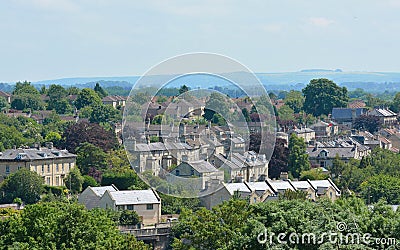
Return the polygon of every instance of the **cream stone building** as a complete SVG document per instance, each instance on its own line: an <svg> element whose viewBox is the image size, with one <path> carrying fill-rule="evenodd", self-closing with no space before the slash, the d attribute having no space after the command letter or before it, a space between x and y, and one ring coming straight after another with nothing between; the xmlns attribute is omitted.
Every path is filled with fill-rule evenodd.
<svg viewBox="0 0 400 250"><path fill-rule="evenodd" d="M144 190L133 190L115 191L111 191L107 189L102 196L99 203L100 208L109 209L120 211L125 210L134 210L140 216L141 220L144 225L149 225L159 223L161 219L161 200L159 196L154 189Z"/></svg>
<svg viewBox="0 0 400 250"><path fill-rule="evenodd" d="M54 148L50 142L46 147L41 147L22 149L10 149L0 152L0 181L2 181L9 175L22 168L26 168L39 174L43 178L45 185L56 186L64 186L64 179L68 174L75 166L76 162L76 155L68 152L67 150L62 150Z"/></svg>

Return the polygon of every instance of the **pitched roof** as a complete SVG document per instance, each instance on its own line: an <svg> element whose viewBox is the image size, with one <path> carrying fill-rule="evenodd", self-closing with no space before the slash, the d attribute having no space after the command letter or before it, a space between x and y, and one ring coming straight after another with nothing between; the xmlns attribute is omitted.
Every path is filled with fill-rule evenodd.
<svg viewBox="0 0 400 250"><path fill-rule="evenodd" d="M218 172L219 170L217 169L211 164L207 161L202 160L198 161L191 161L186 163L194 168L197 172L201 173Z"/></svg>
<svg viewBox="0 0 400 250"><path fill-rule="evenodd" d="M122 96L116 95L112 95L114 96L107 96L103 98L102 99L103 102L118 101L126 101L127 98Z"/></svg>
<svg viewBox="0 0 400 250"><path fill-rule="evenodd" d="M307 148L306 150L309 156L314 158L316 157L323 151L327 152L327 157L330 158L334 158L337 154L339 157L346 158L354 158L355 156L356 151L354 147L339 147L321 148L317 148L313 147L315 148Z"/></svg>
<svg viewBox="0 0 400 250"><path fill-rule="evenodd" d="M366 112L364 108L354 108L356 109L348 108L333 108L332 111L332 119L336 120L339 119L352 119L353 117L353 110L355 113L355 117L358 117Z"/></svg>
<svg viewBox="0 0 400 250"><path fill-rule="evenodd" d="M275 192L281 191L285 191L289 189L290 190L295 191L295 190L289 181L281 180L271 181L273 180L267 180L267 182L273 190L277 191Z"/></svg>
<svg viewBox="0 0 400 250"><path fill-rule="evenodd" d="M5 97L11 97L11 94L0 90L0 96Z"/></svg>
<svg viewBox="0 0 400 250"><path fill-rule="evenodd" d="M160 203L160 199L159 198L153 191L154 190L129 190L125 191L109 191L109 194L114 202L115 200L115 205L126 205L145 204L151 204Z"/></svg>
<svg viewBox="0 0 400 250"><path fill-rule="evenodd" d="M244 193L247 193L251 194L254 189L252 189L247 185L244 183L226 183L225 186L229 193L232 195L237 191Z"/></svg>
<svg viewBox="0 0 400 250"><path fill-rule="evenodd" d="M305 190L311 188L315 190L317 189L313 186L307 181L291 181L291 183L296 189Z"/></svg>
<svg viewBox="0 0 400 250"><path fill-rule="evenodd" d="M397 116L397 114L389 109L384 109L379 108L375 109L369 112L369 115L383 117L388 117Z"/></svg>
<svg viewBox="0 0 400 250"><path fill-rule="evenodd" d="M214 156L222 162L224 163L221 166L221 167L226 166L232 170L240 170L241 168L241 167L237 165L233 162L225 158L223 155L219 154L215 154Z"/></svg>
<svg viewBox="0 0 400 250"><path fill-rule="evenodd" d="M115 186L111 185L111 186L92 187L89 186L88 188L89 188L97 195L95 196L101 197L107 190L111 192L114 191L118 191L118 190Z"/></svg>
<svg viewBox="0 0 400 250"><path fill-rule="evenodd" d="M253 189L256 191L264 191L268 190L272 193L273 193L273 189L272 191L271 189L265 181L261 181L263 182L248 182L248 185Z"/></svg>
<svg viewBox="0 0 400 250"><path fill-rule="evenodd" d="M336 194L340 195L340 191L334 183L329 179L325 180L313 180L309 181L313 187L314 186L318 191L318 194L320 194L326 189L330 187L333 187L335 189L336 193Z"/></svg>
<svg viewBox="0 0 400 250"><path fill-rule="evenodd" d="M355 100L349 103L348 104L348 108L362 108L366 107L366 103L364 101L360 100Z"/></svg>
<svg viewBox="0 0 400 250"><path fill-rule="evenodd" d="M39 160L46 159L65 158L76 157L76 155L68 152L67 150L60 150L55 148L51 149L47 148L39 148L41 149L34 148L31 148L27 149L8 149L1 153L0 157L0 161L12 161L16 160L20 161Z"/></svg>

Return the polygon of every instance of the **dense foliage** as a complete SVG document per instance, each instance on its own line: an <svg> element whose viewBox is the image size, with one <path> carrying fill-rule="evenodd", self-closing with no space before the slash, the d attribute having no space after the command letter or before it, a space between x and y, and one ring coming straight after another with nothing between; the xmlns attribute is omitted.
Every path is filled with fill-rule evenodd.
<svg viewBox="0 0 400 250"><path fill-rule="evenodd" d="M42 203L28 206L19 214L11 216L0 221L0 249L86 249L91 249L95 250L102 249L106 250L111 249L151 249L141 242L136 241L134 237L128 234L121 234L117 228L108 211L99 209L91 210L86 210L82 205L72 204L65 202L53 202L49 203Z"/></svg>
<svg viewBox="0 0 400 250"><path fill-rule="evenodd" d="M389 238L400 239L400 212L395 212L382 202L376 203L373 208L368 208L361 199L353 198L339 200L334 203L327 200L322 200L316 203L299 199L284 199L249 205L246 201L233 199L209 210L201 209L195 212L184 210L180 216L178 224L173 229L174 236L173 249L271 249L382 249L389 246L375 244L375 238ZM332 244L328 237L330 233L336 233L344 237L349 233L359 234L361 238L366 233L370 233L371 237L368 245L360 239L360 243L353 244L349 241L342 240ZM311 239L302 241L302 235L315 234L317 239L315 243ZM289 238L292 232L300 236L298 243L294 237L294 244ZM288 243L280 244L277 237L280 233L284 234L280 239ZM266 242L261 241L266 238ZM260 243L257 238L261 239Z"/></svg>
<svg viewBox="0 0 400 250"><path fill-rule="evenodd" d="M9 176L1 183L0 190L0 199L1 203L12 203L15 198L20 198L24 203L29 204L37 203L40 199L40 195L44 192L43 185L43 179L35 172L29 170L25 168L23 168L18 171L14 173Z"/></svg>

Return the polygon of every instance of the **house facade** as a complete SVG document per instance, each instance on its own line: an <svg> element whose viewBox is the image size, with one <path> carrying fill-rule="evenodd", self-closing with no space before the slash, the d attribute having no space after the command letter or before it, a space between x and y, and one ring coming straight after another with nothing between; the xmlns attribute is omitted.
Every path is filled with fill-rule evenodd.
<svg viewBox="0 0 400 250"><path fill-rule="evenodd" d="M45 147L10 149L4 151L0 153L0 181L4 181L4 178L22 168L26 168L35 172L43 178L46 185L55 186L65 186L64 179L68 174L75 166L76 162L76 155L68 152L67 150L62 150L53 148L52 144L49 144Z"/></svg>
<svg viewBox="0 0 400 250"><path fill-rule="evenodd" d="M90 186L85 189L78 197L78 202L84 205L87 209L91 209L100 207L100 202L101 198L106 191L110 191L110 192L114 191L118 191L118 189L113 185L109 186L93 187Z"/></svg>
<svg viewBox="0 0 400 250"><path fill-rule="evenodd" d="M136 190L118 191L114 191L106 190L102 196L99 203L100 207L106 209L111 209L116 211L129 210L134 210L139 216L141 220L144 225L150 225L155 224L160 222L161 218L161 199L154 189L150 189L148 190Z"/></svg>

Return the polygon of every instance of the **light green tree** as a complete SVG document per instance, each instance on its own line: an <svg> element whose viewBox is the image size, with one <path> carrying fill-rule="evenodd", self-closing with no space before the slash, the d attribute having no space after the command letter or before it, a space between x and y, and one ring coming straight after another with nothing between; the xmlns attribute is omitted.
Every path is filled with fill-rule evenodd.
<svg viewBox="0 0 400 250"><path fill-rule="evenodd" d="M291 173L295 178L299 178L301 171L305 171L310 169L310 164L309 160L308 155L306 152L306 145L303 139L304 138L297 137L296 133L293 133L290 135L288 149L289 147L288 164L288 168Z"/></svg>

